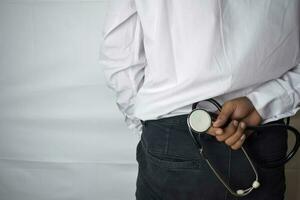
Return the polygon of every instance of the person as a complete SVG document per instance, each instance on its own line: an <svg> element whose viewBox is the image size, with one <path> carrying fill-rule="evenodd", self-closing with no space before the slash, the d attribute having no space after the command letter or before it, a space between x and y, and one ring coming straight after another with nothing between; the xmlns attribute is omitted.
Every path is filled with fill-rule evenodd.
<svg viewBox="0 0 300 200"><path fill-rule="evenodd" d="M287 130L279 128L271 128L259 134L246 130L247 126L271 123L284 123L284 119L295 114L300 108L300 83L299 14L300 2L296 0L229 1L211 0L198 1L190 0L185 1L151 0L111 0L107 10L102 36L103 41L100 52L99 62L103 68L107 86L115 92L117 105L124 117L127 127L141 136L136 148L136 158L139 166L135 194L137 200L161 199L166 200L211 200L236 199L217 179L197 151L188 132L187 115L191 112L193 103L213 98L222 104L222 110L218 112L218 118L204 136L198 137L202 142L210 159L224 176L227 182L234 188L244 188L251 184L254 176L249 164L241 152L241 145L245 146L254 155L264 160L272 160L280 158L287 153ZM255 164L259 175L261 186L247 195L238 199L265 199L280 200L284 199L286 188L284 166L272 169L266 169ZM231 120L229 124L223 127L227 120Z"/></svg>

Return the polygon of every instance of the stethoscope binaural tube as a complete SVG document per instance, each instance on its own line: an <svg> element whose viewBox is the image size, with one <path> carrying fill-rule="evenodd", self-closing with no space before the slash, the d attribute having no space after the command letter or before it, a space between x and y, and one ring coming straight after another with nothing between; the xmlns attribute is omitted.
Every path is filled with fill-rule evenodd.
<svg viewBox="0 0 300 200"><path fill-rule="evenodd" d="M276 168L281 166L285 164L295 155L299 148L300 144L300 135L298 131L298 130L291 126L286 124L282 124L275 123L271 124L266 124L258 126L248 126L246 129L257 131L262 130L266 128L275 127L281 127L285 128L293 133L295 137L295 144L291 151L283 158L277 160L269 161L267 162L254 157L250 152L249 154L253 161L263 168Z"/></svg>
<svg viewBox="0 0 300 200"><path fill-rule="evenodd" d="M248 160L252 168L255 175L255 179L250 188L244 189L239 189L235 191L226 183L220 173L212 164L208 159L204 152L203 147L198 141L195 137L193 133L194 132L201 134L206 132L210 128L213 121L217 118L218 114L203 109L195 108L199 102L197 102L192 105L192 110L189 114L187 118L187 122L189 130L195 144L198 148L200 154L205 160L211 169L219 180L227 189L231 194L237 197L244 196L248 194L254 189L259 188L260 184L258 180L258 174L252 162L252 160L259 165L264 168L270 168L277 167L283 165L291 159L296 153L300 145L299 138L300 140L299 133L295 128L288 125L289 117L287 123L288 124L270 124L255 126L248 126L246 129L255 131L262 130L271 126L284 127L289 130L290 130L294 133L296 137L296 141L294 146L290 153L283 159L276 160L271 162L264 162L249 156L242 145L241 149ZM210 102L221 112L222 107L216 100L212 99L203 100ZM226 126L231 122L228 120L223 126L224 127Z"/></svg>

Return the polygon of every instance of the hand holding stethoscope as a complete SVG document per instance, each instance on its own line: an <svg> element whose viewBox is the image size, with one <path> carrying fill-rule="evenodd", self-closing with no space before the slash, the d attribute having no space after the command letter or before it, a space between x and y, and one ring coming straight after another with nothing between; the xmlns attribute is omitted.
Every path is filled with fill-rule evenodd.
<svg viewBox="0 0 300 200"><path fill-rule="evenodd" d="M216 111L211 113L212 121L213 121L212 125L206 132L211 135L215 136L218 141L223 142L227 145L231 147L232 149L236 150L241 147L246 138L254 132L254 131L245 127L248 126L255 125L255 126L259 125L262 121L262 119L258 112L255 109L250 100L244 97L240 97L230 101L222 105L221 111L215 108Z"/></svg>
<svg viewBox="0 0 300 200"><path fill-rule="evenodd" d="M272 124L267 124L256 126L247 126L246 129L251 130L255 132L271 127L283 127L295 134L296 141L294 146L290 152L285 158L277 160L270 162L265 162L258 160L253 159L253 157L251 161L250 157L243 147L241 145L241 149L248 160L252 168L255 175L255 179L250 187L246 189L239 189L235 191L226 183L220 173L209 160L205 153L203 147L197 139L194 133L202 134L207 133L208 129L212 126L213 122L218 118L218 113L209 111L209 109L201 107L197 109L198 101L192 105L192 110L189 114L187 118L187 122L190 134L191 134L193 141L197 147L201 156L202 156L218 179L226 188L231 194L237 197L241 197L246 195L250 193L254 189L259 188L260 184L258 179L258 175L257 171L254 166L252 160L253 160L259 165L264 168L270 168L277 167L283 165L291 159L296 153L299 147L300 143L300 133L293 127L288 125L289 121L289 117L286 124L280 124L276 123ZM201 102L207 102L219 111L223 110L221 106L217 101L213 99L208 99ZM230 120L229 120L221 127L225 127L229 124Z"/></svg>

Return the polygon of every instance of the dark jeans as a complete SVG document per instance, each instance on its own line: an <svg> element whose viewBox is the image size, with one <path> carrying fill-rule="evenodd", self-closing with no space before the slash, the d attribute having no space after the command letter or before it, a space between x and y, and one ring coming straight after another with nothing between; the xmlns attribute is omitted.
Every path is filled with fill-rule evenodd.
<svg viewBox="0 0 300 200"><path fill-rule="evenodd" d="M250 200L283 200L286 188L284 166L271 169L264 169L255 164L261 185L258 189L254 189L248 196L238 198L230 194L224 186L219 181L213 173L205 161L200 155L190 135L186 121L187 115L179 115L170 117L153 120L146 120L143 124L143 129L141 139L136 148L136 159L138 163L138 173L136 183L136 190L135 195L137 200L231 200L235 199ZM197 137L202 143L209 159L222 174L226 181L234 190L243 189L250 187L255 179L251 166L241 150L232 150L223 142L219 142L213 137L205 134ZM287 153L287 131L283 128L269 128L271 129L249 136L244 143L244 147L250 152L258 158L266 161L281 158ZM284 123L283 119L281 119L268 123Z"/></svg>

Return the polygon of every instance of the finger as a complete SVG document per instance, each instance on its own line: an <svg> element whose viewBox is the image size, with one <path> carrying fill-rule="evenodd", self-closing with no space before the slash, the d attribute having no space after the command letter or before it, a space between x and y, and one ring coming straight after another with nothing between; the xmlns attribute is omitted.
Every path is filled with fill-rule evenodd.
<svg viewBox="0 0 300 200"><path fill-rule="evenodd" d="M241 147L243 144L246 138L245 134L243 134L241 138L236 142L232 145L231 146L232 149L234 150L238 150L240 147L241 149Z"/></svg>
<svg viewBox="0 0 300 200"><path fill-rule="evenodd" d="M232 114L234 110L234 104L232 103L224 103L224 104L216 120L213 124L214 127L220 127L224 125L230 117Z"/></svg>
<svg viewBox="0 0 300 200"><path fill-rule="evenodd" d="M225 140L225 143L229 146L230 146L237 142L242 136L245 130L245 124L244 122L240 122L238 125L238 127L235 133L231 136Z"/></svg>
<svg viewBox="0 0 300 200"><path fill-rule="evenodd" d="M221 142L226 140L226 139L232 135L236 132L237 124L238 126L238 121L236 120L232 120L227 127L223 129L223 133L222 134L218 134L216 135L216 139Z"/></svg>
<svg viewBox="0 0 300 200"><path fill-rule="evenodd" d="M216 132L221 132L219 131L223 132L224 131L220 128L217 128L211 127L205 132L209 134L209 135L216 136Z"/></svg>

